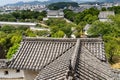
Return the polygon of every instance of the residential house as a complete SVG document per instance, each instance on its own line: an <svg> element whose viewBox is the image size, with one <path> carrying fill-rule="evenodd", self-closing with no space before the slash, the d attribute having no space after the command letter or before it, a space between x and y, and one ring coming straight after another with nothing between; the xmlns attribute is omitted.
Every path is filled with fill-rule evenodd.
<svg viewBox="0 0 120 80"><path fill-rule="evenodd" d="M25 75L25 80L118 80L120 79L119 72L116 73L110 66L108 63L105 55L104 46L103 40L100 38L87 38L69 39L65 38L61 39L45 38L24 38L21 43L20 47L18 51L13 57L10 61L6 62L8 70L9 69L16 69L23 70Z"/></svg>
<svg viewBox="0 0 120 80"><path fill-rule="evenodd" d="M64 18L64 14L62 10L51 10L47 11L47 18Z"/></svg>
<svg viewBox="0 0 120 80"><path fill-rule="evenodd" d="M116 16L115 15L114 11L101 11L98 16L99 20L103 22L107 21L111 21L109 18L110 15Z"/></svg>

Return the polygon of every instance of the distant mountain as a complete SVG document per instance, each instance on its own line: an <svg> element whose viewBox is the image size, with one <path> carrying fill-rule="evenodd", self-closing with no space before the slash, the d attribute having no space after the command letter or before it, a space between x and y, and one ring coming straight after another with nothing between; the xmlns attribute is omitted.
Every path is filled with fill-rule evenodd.
<svg viewBox="0 0 120 80"><path fill-rule="evenodd" d="M42 2L40 1L35 1L25 2L21 1L13 4L8 4L4 6L17 6L30 5L44 5L58 2L74 2L71 0L50 0Z"/></svg>
<svg viewBox="0 0 120 80"><path fill-rule="evenodd" d="M120 2L120 0L47 0L49 1L39 2L41 1L36 1L24 2L20 1L22 2L18 2L14 4L8 4L5 6L22 6L26 4L27 6L27 4L32 5L41 5L42 3L42 5L46 4L44 5L49 4L59 2L76 2L80 3L87 2L116 2L114 1L119 2Z"/></svg>
<svg viewBox="0 0 120 80"><path fill-rule="evenodd" d="M30 5L36 5L45 4L46 2L33 1L27 2L25 2L21 1L13 4L8 4L4 6L17 6Z"/></svg>

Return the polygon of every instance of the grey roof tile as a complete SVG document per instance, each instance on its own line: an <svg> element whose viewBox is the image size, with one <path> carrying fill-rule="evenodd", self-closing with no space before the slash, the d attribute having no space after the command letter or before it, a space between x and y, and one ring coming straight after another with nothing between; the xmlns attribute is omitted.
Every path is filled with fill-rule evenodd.
<svg viewBox="0 0 120 80"><path fill-rule="evenodd" d="M77 41L72 39L70 40L66 40L62 39L64 40L60 39L62 40L56 39L34 39L36 40L29 38L31 39L26 38L28 39L23 39L23 41L21 45L22 45L19 50L17 54L15 56L14 58L13 56L14 60L15 61L11 61L10 65L7 67L12 68L23 69L38 70L42 69L43 67L52 62L57 58L60 56L70 48L75 45L75 41Z"/></svg>
<svg viewBox="0 0 120 80"><path fill-rule="evenodd" d="M114 11L101 11L98 16L100 19L108 19L108 16L113 15L114 16L115 15Z"/></svg>
<svg viewBox="0 0 120 80"><path fill-rule="evenodd" d="M106 80L113 80L114 76L113 72L112 72L110 67L109 64L105 63L107 62L105 55L104 48L104 44L101 38L89 38L71 39L53 39L35 38L26 38L21 42L21 46L19 49L17 53L9 63L8 67L14 69L20 69L35 70L40 72L36 78L34 79L37 80L65 80L65 78L73 77L74 79L79 80L101 80L99 79Z"/></svg>
<svg viewBox="0 0 120 80"><path fill-rule="evenodd" d="M77 78L81 80L81 79L85 80L86 79L90 79L90 80L94 79L95 80L100 80L98 79L103 80L113 80L114 76L113 78L114 74L112 72L110 65L104 62L102 62L94 56L93 55L91 52L90 53L88 49L86 49L83 45L81 48L81 52L78 58L78 64L76 68L76 72ZM82 75L84 76L81 76Z"/></svg>

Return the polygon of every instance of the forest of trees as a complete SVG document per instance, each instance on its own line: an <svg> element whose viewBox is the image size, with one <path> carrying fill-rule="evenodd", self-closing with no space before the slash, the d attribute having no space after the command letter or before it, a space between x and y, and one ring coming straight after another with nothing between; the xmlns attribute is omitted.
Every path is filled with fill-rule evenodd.
<svg viewBox="0 0 120 80"><path fill-rule="evenodd" d="M105 43L105 50L107 54L106 54L108 58L109 62L114 63L119 61L120 57L120 23L119 25L120 21L120 13L119 15L113 16L110 17L112 21L110 22L103 22L97 21L93 22L91 27L88 32L90 35L91 36L97 36L102 35L103 39Z"/></svg>
<svg viewBox="0 0 120 80"><path fill-rule="evenodd" d="M7 14L0 14L0 21L6 21L17 22L15 21L24 22L37 22L42 21L43 18L46 17L46 13L47 15L46 11L39 12L35 11L25 10L21 10L23 11L17 11Z"/></svg>
<svg viewBox="0 0 120 80"><path fill-rule="evenodd" d="M13 55L17 51L21 41L24 36L30 37L43 36L47 35L50 33L47 31L34 31L30 30L30 28L26 26L17 26L5 25L1 27L0 30L0 58L3 59L5 58L10 59Z"/></svg>
<svg viewBox="0 0 120 80"><path fill-rule="evenodd" d="M70 6L74 7L78 7L78 3L74 2L59 2L57 3L53 3L49 5L48 4L48 9L52 10L56 10L63 9L66 7L66 8Z"/></svg>
<svg viewBox="0 0 120 80"><path fill-rule="evenodd" d="M91 9L87 9L82 12L76 13L68 9L64 10L65 18L66 18L73 22L77 24L84 22L85 24L88 23L90 24L95 21L99 19L98 18L99 10L96 8L89 8Z"/></svg>

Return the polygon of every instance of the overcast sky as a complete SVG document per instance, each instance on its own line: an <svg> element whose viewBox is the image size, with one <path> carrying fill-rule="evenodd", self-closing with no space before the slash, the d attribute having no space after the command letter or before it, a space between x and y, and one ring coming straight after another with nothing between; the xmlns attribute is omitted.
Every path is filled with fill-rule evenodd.
<svg viewBox="0 0 120 80"><path fill-rule="evenodd" d="M21 1L27 2L28 1L48 1L46 0L0 0L0 6L7 4L14 3ZM83 1L96 1L94 0L80 0ZM75 1L77 0L72 0Z"/></svg>

